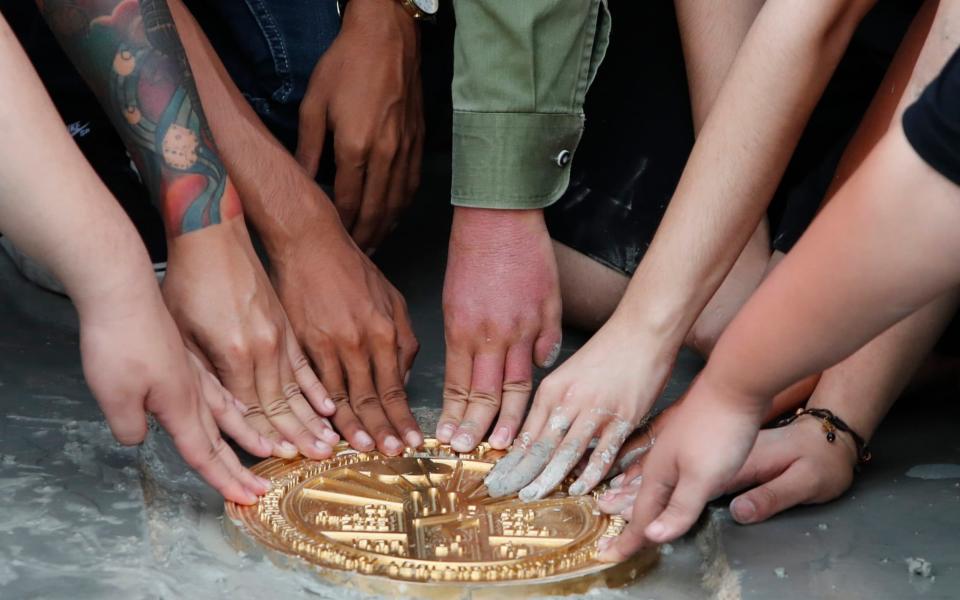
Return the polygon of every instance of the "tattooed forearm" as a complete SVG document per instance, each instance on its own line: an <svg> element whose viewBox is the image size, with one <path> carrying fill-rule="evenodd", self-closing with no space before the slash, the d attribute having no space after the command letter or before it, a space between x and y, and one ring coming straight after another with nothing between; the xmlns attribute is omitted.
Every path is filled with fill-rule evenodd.
<svg viewBox="0 0 960 600"><path fill-rule="evenodd" d="M122 137L152 195L162 208L168 235L175 236L219 223L240 213L239 200L216 150L182 46L165 0L37 0L49 25L88 82L98 95Z"/></svg>

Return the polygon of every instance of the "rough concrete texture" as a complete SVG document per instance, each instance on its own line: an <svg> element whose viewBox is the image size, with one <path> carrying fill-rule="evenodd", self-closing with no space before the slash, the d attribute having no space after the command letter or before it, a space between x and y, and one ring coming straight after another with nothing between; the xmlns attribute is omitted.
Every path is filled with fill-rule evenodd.
<svg viewBox="0 0 960 600"><path fill-rule="evenodd" d="M183 466L165 435L156 433L138 450L116 445L82 380L73 310L65 299L40 291L21 279L6 256L0 255L0 498L0 598L267 598L297 595L324 598L358 597L353 593L329 586L307 569L280 568L262 556L240 554L225 542L220 529L222 501ZM625 590L591 593L589 597L658 599L953 598L960 596L960 452L955 433L959 418L954 402L935 403L921 394L907 399L877 437L874 462L866 468L851 491L829 506L796 509L761 526L741 527L732 523L722 502L715 504L692 535L663 549L660 566ZM444 270L434 244L426 244L415 227L381 252L384 267L407 297L423 347L410 382L410 399L423 426L430 433L439 413L443 356L439 285ZM684 354L663 401L675 399L700 365L698 359ZM567 358L583 341L583 335L567 334L560 357Z"/></svg>

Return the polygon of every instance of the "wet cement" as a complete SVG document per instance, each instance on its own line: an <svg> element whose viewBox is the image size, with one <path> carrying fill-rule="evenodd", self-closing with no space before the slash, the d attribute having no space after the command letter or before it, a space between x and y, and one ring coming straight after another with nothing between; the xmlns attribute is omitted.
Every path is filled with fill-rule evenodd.
<svg viewBox="0 0 960 600"><path fill-rule="evenodd" d="M0 598L269 598L295 595L322 598L360 597L355 593L325 583L307 569L280 568L259 554L240 554L224 541L221 529L222 500L184 467L164 434L155 432L140 449L121 448L114 442L81 376L74 312L66 300L36 288L21 278L5 255L0 255L0 505ZM736 598L957 598L960 594L960 447L955 434L960 418L955 402L939 402L929 394L913 394L881 431L874 446L875 458L843 498L827 506L796 509L765 524L743 527L732 523L722 502L710 509L692 535L663 549L661 563L652 573L626 589L590 593L588 597L657 599ZM424 429L431 433L439 413L443 366L440 283L444 269L436 245L422 236L424 221L415 212L405 232L381 251L381 263L407 297L422 346L409 386L411 402ZM700 366L699 360L684 353L662 402L676 398ZM565 335L560 360L569 356L585 339L570 331ZM922 558L930 564L929 576L909 572L907 560ZM441 237L446 229L430 226Z"/></svg>

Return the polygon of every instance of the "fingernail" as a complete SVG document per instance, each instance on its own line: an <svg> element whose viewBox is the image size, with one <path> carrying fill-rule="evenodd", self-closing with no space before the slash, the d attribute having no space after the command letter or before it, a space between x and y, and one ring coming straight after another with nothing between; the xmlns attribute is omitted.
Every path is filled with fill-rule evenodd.
<svg viewBox="0 0 960 600"><path fill-rule="evenodd" d="M384 447L389 454L396 454L400 453L403 449L403 445L399 439L391 435L390 435L385 438L384 443Z"/></svg>
<svg viewBox="0 0 960 600"><path fill-rule="evenodd" d="M521 500L527 502L538 499L540 495L541 491L539 485L531 484L521 490L518 495Z"/></svg>
<svg viewBox="0 0 960 600"><path fill-rule="evenodd" d="M509 428L505 426L502 426L496 429L496 430L489 440L490 445L496 449L505 449L510 442L510 432Z"/></svg>
<svg viewBox="0 0 960 600"><path fill-rule="evenodd" d="M599 501L606 503L614 501L618 497L618 492L612 489L606 491L599 496Z"/></svg>
<svg viewBox="0 0 960 600"><path fill-rule="evenodd" d="M583 495L586 491L586 484L580 481L576 481L574 484L569 487L568 492L570 495L577 496Z"/></svg>
<svg viewBox="0 0 960 600"><path fill-rule="evenodd" d="M626 474L620 474L612 479L609 486L614 489L619 488L622 484Z"/></svg>
<svg viewBox="0 0 960 600"><path fill-rule="evenodd" d="M741 497L735 499L731 504L730 510L736 520L742 523L750 523L756 513L756 506L750 499Z"/></svg>
<svg viewBox="0 0 960 600"><path fill-rule="evenodd" d="M549 368L553 366L556 362L559 356L561 349L561 343L557 342L550 351L543 364L543 368Z"/></svg>
<svg viewBox="0 0 960 600"><path fill-rule="evenodd" d="M259 497L251 492L247 492L245 495L245 499L242 504L249 505L254 505L259 501Z"/></svg>
<svg viewBox="0 0 960 600"><path fill-rule="evenodd" d="M638 475L630 480L627 484L627 487L633 487L638 486L643 483L642 482L643 478L642 475Z"/></svg>
<svg viewBox="0 0 960 600"><path fill-rule="evenodd" d="M256 477L258 482L264 490L266 492L270 491L273 487L273 484L271 480L260 477Z"/></svg>
<svg viewBox="0 0 960 600"><path fill-rule="evenodd" d="M628 520L632 517L633 507L631 503L618 514L623 518Z"/></svg>
<svg viewBox="0 0 960 600"><path fill-rule="evenodd" d="M332 448L326 443L320 440L316 440L314 443L315 448L322 453L327 454L332 453Z"/></svg>
<svg viewBox="0 0 960 600"><path fill-rule="evenodd" d="M467 452L474 449L474 445L472 435L465 433L460 433L451 443L452 448L458 452Z"/></svg>
<svg viewBox="0 0 960 600"><path fill-rule="evenodd" d="M649 525L646 530L646 535L654 541L658 541L666 532L666 526L662 523L658 521L655 521Z"/></svg>
<svg viewBox="0 0 960 600"><path fill-rule="evenodd" d="M455 431L454 425L450 423L445 423L440 425L437 429L437 438L440 442L444 443L448 443L452 437Z"/></svg>
<svg viewBox="0 0 960 600"><path fill-rule="evenodd" d="M336 432L331 429L326 429L322 432L322 436L326 442L332 446L340 441L340 436Z"/></svg>
<svg viewBox="0 0 960 600"><path fill-rule="evenodd" d="M405 440L410 448L419 448L423 443L423 439L421 435L417 432L413 431L408 431L405 436Z"/></svg>
<svg viewBox="0 0 960 600"><path fill-rule="evenodd" d="M609 537L604 537L599 540L598 545L598 550L601 552L606 551L610 546L612 542L613 538Z"/></svg>
<svg viewBox="0 0 960 600"><path fill-rule="evenodd" d="M334 413L336 410L336 406L332 399L328 397L322 401L322 405L325 410L330 413Z"/></svg>
<svg viewBox="0 0 960 600"><path fill-rule="evenodd" d="M238 411L242 414L240 415L245 415L250 409L238 399L233 397L233 401Z"/></svg>
<svg viewBox="0 0 960 600"><path fill-rule="evenodd" d="M297 448L291 443L287 441L281 441L278 445L280 451L286 455L292 456L297 454L298 452Z"/></svg>
<svg viewBox="0 0 960 600"><path fill-rule="evenodd" d="M355 436L357 445L359 446L358 449L363 450L368 450L372 449L375 445L375 443L371 436L364 431L360 431Z"/></svg>

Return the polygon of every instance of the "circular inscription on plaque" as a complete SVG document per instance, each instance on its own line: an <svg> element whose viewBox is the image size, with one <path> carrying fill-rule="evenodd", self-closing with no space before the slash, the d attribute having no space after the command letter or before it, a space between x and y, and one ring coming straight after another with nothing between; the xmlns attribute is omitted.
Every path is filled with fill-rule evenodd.
<svg viewBox="0 0 960 600"><path fill-rule="evenodd" d="M390 458L376 452L355 452L341 443L332 458L322 461L269 459L253 467L255 474L272 479L275 487L254 506L225 503L229 523L273 550L298 556L319 566L378 577L419 583L476 584L553 581L598 573L613 566L595 560L598 539L619 534L625 523L620 517L602 514L596 506L596 495L566 496L566 482L552 495L536 502L524 502L515 497L489 498L482 479L504 453L484 444L472 453L459 453L431 439L421 449L407 449L402 456Z"/></svg>

